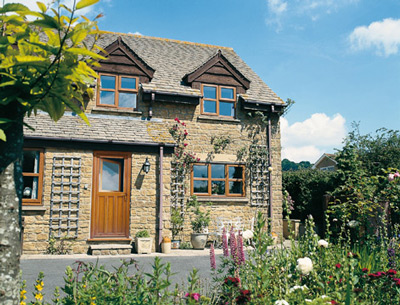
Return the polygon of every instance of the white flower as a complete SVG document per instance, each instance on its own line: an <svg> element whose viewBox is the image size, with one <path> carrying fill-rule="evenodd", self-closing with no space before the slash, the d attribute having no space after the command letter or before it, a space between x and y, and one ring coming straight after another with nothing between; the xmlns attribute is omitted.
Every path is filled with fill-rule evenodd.
<svg viewBox="0 0 400 305"><path fill-rule="evenodd" d="M359 224L359 222L355 220L352 220L348 222L347 225L348 227L353 228L357 227Z"/></svg>
<svg viewBox="0 0 400 305"><path fill-rule="evenodd" d="M289 293L291 293L295 291L296 290L301 289L302 291L309 288L305 285L301 286L296 285L289 289Z"/></svg>
<svg viewBox="0 0 400 305"><path fill-rule="evenodd" d="M243 232L242 235L243 239L245 240L252 239L254 234L253 235L253 231L249 230L247 230Z"/></svg>
<svg viewBox="0 0 400 305"><path fill-rule="evenodd" d="M312 302L312 300L310 299L305 299L306 302Z"/></svg>
<svg viewBox="0 0 400 305"><path fill-rule="evenodd" d="M278 305L289 305L289 303L287 301L283 300L278 300L273 304Z"/></svg>
<svg viewBox="0 0 400 305"><path fill-rule="evenodd" d="M321 247L327 248L329 244L328 242L322 239L318 241L318 246Z"/></svg>
<svg viewBox="0 0 400 305"><path fill-rule="evenodd" d="M299 270L303 275L307 275L311 272L313 268L313 264L310 258L306 257L302 258L299 258L297 261L297 270Z"/></svg>

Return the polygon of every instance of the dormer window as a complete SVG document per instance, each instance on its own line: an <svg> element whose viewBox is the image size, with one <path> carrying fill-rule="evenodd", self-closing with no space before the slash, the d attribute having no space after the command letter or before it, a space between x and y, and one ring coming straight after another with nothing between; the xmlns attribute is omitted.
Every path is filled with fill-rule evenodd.
<svg viewBox="0 0 400 305"><path fill-rule="evenodd" d="M106 74L100 73L100 76L98 86L98 94L97 105L101 106L119 108L137 109L138 78L130 76L118 75Z"/></svg>
<svg viewBox="0 0 400 305"><path fill-rule="evenodd" d="M217 115L222 116L235 117L236 99L236 88L232 87L217 85L210 85L202 85L202 90L203 98L201 107L202 111L202 114Z"/></svg>

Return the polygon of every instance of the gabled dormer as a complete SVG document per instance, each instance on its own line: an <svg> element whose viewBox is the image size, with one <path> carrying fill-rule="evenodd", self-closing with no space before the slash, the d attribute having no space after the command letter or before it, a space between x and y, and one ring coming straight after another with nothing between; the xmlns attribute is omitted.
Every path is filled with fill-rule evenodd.
<svg viewBox="0 0 400 305"><path fill-rule="evenodd" d="M96 105L100 107L131 109L137 110L137 96L140 83L149 83L153 77L155 70L148 65L119 37L116 41L106 47L102 53L108 59L99 61L100 67L95 68L99 75Z"/></svg>
<svg viewBox="0 0 400 305"><path fill-rule="evenodd" d="M201 90L203 97L201 103L201 114L226 117L236 117L237 95L245 93L250 87L250 81L233 66L222 53L220 49L218 52L206 62L194 71L184 76L183 80L185 83L193 88Z"/></svg>

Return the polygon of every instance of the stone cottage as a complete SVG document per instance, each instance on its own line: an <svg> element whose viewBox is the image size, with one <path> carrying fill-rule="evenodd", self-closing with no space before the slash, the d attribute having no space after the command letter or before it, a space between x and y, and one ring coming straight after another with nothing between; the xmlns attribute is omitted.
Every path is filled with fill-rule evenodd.
<svg viewBox="0 0 400 305"><path fill-rule="evenodd" d="M90 126L69 110L56 124L43 112L24 120L36 130L25 129L23 214L24 222L23 253L28 254L45 253L50 237L67 238L73 253L87 253L95 250L99 253L130 253L135 233L146 228L154 239L153 251L158 249L163 236L171 236L171 207L183 209L190 195L196 195L200 202L212 202L207 208L211 210L212 221L208 232L216 231L216 218L240 219L244 229L248 228L258 209L272 219L272 232L282 233L280 133L279 118L286 105L231 48L166 39L116 33L105 33L98 43L105 51L107 57L98 68L97 95L87 103L85 110ZM184 145L186 153L195 156L183 175L176 166L176 140L169 132L175 128L183 131L186 137ZM191 232L188 218L183 231L184 239Z"/></svg>

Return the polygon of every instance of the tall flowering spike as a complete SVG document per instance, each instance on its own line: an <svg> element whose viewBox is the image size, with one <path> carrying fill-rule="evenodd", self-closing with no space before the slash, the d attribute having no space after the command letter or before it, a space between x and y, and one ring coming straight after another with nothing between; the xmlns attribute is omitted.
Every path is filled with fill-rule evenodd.
<svg viewBox="0 0 400 305"><path fill-rule="evenodd" d="M238 264L240 265L244 263L245 261L245 257L243 243L243 238L241 232L239 231L237 240L238 246Z"/></svg>
<svg viewBox="0 0 400 305"><path fill-rule="evenodd" d="M212 242L210 249L210 259L211 269L215 270L216 268L216 261L215 254L214 245Z"/></svg>
<svg viewBox="0 0 400 305"><path fill-rule="evenodd" d="M232 258L235 263L238 264L238 255L236 237L233 228L233 226L230 231L230 241L229 239L231 254Z"/></svg>
<svg viewBox="0 0 400 305"><path fill-rule="evenodd" d="M223 254L226 258L227 257L229 256L228 241L225 226L223 229L222 238Z"/></svg>

